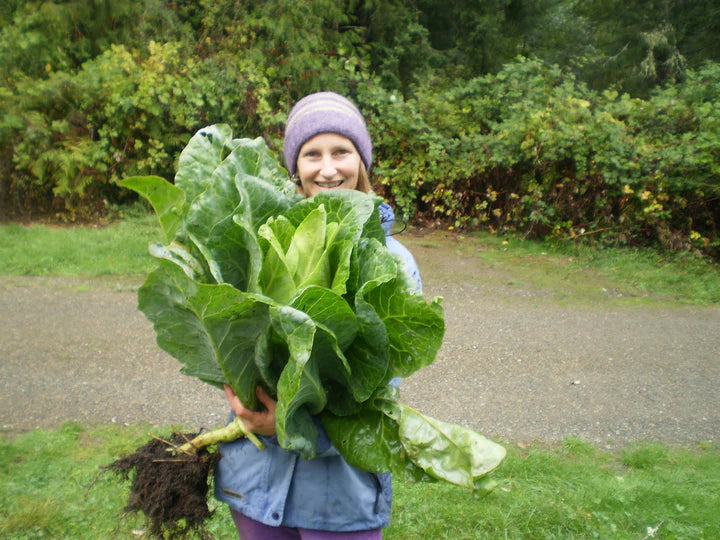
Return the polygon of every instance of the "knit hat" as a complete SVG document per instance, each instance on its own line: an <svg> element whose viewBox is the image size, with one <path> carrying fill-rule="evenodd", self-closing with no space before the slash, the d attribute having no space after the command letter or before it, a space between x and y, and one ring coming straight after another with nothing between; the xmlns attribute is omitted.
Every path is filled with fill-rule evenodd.
<svg viewBox="0 0 720 540"><path fill-rule="evenodd" d="M286 165L291 176L295 176L298 154L303 144L316 135L324 133L336 133L350 139L356 148L368 172L372 161L372 145L365 121L357 107L344 97L333 92L320 92L306 96L296 103L290 112L287 121L283 148Z"/></svg>

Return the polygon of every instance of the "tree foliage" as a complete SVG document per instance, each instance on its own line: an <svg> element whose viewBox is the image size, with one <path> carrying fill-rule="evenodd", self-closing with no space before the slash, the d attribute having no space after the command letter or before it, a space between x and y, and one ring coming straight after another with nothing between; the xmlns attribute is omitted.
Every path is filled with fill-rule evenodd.
<svg viewBox="0 0 720 540"><path fill-rule="evenodd" d="M594 235L616 243L658 242L667 247L716 251L718 222L720 215L720 172L717 149L719 112L716 92L720 83L720 67L714 63L698 71L689 71L683 84L657 89L649 99L640 99L612 90L595 92L558 67L536 60L519 58L498 72L460 83L432 99L429 93L414 101L400 103L378 99L381 108L372 118L381 157L380 182L403 210L458 227L488 227L497 231L520 231L538 237L579 238ZM402 152L391 151L396 140L400 141Z"/></svg>
<svg viewBox="0 0 720 540"><path fill-rule="evenodd" d="M0 6L0 108L0 213L6 217L51 214L66 220L93 218L132 196L115 182L134 173L171 177L177 155L197 128L223 122L246 136L263 136L275 151L280 148L283 125L289 106L304 94L322 89L339 91L354 99L368 117L375 145L374 184L410 218L461 227L519 231L529 235L603 239L609 242L656 243L675 248L691 248L718 255L718 141L720 61L720 9L712 2L562 0L502 0L448 3L435 0L364 0L293 2L286 0L199 0L116 2L84 0L12 2Z"/></svg>

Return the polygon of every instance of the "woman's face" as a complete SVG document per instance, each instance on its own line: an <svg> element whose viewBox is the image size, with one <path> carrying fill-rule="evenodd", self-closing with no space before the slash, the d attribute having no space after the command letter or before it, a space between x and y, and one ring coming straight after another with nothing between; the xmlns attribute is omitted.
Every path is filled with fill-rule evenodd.
<svg viewBox="0 0 720 540"><path fill-rule="evenodd" d="M307 197L311 197L323 191L334 189L357 189L361 159L359 154L351 140L343 136L332 133L318 134L306 142L299 151L297 162L297 175L300 181L300 191Z"/></svg>

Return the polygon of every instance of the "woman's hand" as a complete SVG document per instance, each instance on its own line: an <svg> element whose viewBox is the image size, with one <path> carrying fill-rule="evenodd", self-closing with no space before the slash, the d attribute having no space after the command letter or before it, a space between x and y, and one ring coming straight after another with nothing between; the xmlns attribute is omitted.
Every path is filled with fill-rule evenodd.
<svg viewBox="0 0 720 540"><path fill-rule="evenodd" d="M256 394L259 400L264 405L265 410L260 412L254 411L245 407L233 391L229 385L225 384L224 389L233 411L242 421L248 431L261 435L268 436L272 436L276 434L275 425L275 411L277 402L270 397L259 385L256 389Z"/></svg>

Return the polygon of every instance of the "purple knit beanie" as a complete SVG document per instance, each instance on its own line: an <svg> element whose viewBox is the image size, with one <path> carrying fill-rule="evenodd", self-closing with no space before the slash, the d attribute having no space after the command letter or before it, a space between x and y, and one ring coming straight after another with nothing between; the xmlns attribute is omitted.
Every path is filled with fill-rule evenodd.
<svg viewBox="0 0 720 540"><path fill-rule="evenodd" d="M291 176L295 176L297 160L300 149L304 143L316 135L324 133L336 133L350 139L355 146L368 172L372 161L372 145L369 133L364 119L357 107L344 97L333 92L320 92L306 96L296 103L288 115L283 148L286 165Z"/></svg>

